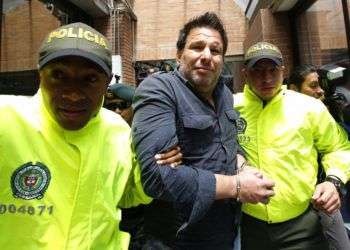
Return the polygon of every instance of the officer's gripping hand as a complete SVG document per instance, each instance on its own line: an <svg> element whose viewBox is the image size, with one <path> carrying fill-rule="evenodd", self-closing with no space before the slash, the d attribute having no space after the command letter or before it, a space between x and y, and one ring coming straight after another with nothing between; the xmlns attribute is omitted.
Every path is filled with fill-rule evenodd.
<svg viewBox="0 0 350 250"><path fill-rule="evenodd" d="M274 196L273 188L275 184L272 180L266 177L257 169L249 166L245 166L238 175L240 182L241 187L238 199L243 203L251 203L255 204L260 202L266 205L269 201L270 197Z"/></svg>
<svg viewBox="0 0 350 250"><path fill-rule="evenodd" d="M177 146L164 153L160 154L160 153L155 155L155 158L157 162L157 164L162 165L170 165L171 167L175 167L181 164L182 162L182 156L183 156L180 150L181 150L180 147Z"/></svg>
<svg viewBox="0 0 350 250"><path fill-rule="evenodd" d="M336 210L340 208L341 202L339 195L333 183L326 181L325 182L318 184L312 197L311 201L315 209L323 211L327 213L327 214L331 214L335 212Z"/></svg>

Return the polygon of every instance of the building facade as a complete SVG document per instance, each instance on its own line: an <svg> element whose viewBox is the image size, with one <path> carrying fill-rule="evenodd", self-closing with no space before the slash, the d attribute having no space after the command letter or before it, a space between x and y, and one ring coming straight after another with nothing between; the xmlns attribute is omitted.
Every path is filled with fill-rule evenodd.
<svg viewBox="0 0 350 250"><path fill-rule="evenodd" d="M113 72L121 77L121 82L136 84L149 74L158 70L173 70L176 66L176 42L179 30L189 19L208 10L216 12L223 21L228 34L229 45L225 58L224 76L227 76L229 87L236 92L242 90L244 82L241 75L244 51L255 42L264 41L274 43L281 49L284 56L286 68L285 77L295 65L306 63L312 63L320 67L330 64L335 64L349 69L349 38L350 34L349 15L349 0L190 0L58 0L0 0L1 25L0 40L0 93L33 94L38 87L37 60L38 49L46 34L51 30L68 23L80 21L93 26L108 38L112 46L113 54Z"/></svg>
<svg viewBox="0 0 350 250"><path fill-rule="evenodd" d="M39 81L37 72L38 52L40 46L45 36L52 30L63 25L74 22L84 22L94 27L108 38L112 46L114 67L114 73L120 76L122 81L131 84L135 84L135 72L134 68L135 54L135 37L137 19L133 11L134 0L89 0L85 1L73 0L0 0L1 20L0 45L1 43L0 64L0 94L20 94L33 95L37 90Z"/></svg>

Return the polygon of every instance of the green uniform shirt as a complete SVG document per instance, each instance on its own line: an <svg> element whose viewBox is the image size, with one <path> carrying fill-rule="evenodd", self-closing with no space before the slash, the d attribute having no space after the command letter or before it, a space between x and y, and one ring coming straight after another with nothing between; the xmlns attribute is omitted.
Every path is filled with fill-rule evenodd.
<svg viewBox="0 0 350 250"><path fill-rule="evenodd" d="M117 207L130 207L151 200L143 193L140 181L139 167L134 168L133 157L130 146L129 127L122 119L111 112L103 109L83 128L77 131L69 131L62 128L54 121L42 103L42 98L40 92L33 98L23 97L1 96L0 101L0 237L0 249L32 250L45 249L51 250L60 249L123 249L123 236L119 230L119 222L121 218L121 212Z"/></svg>
<svg viewBox="0 0 350 250"><path fill-rule="evenodd" d="M296 92L283 89L270 101L264 107L262 102L246 85L243 93L234 96L235 106L242 116L238 121L238 137L240 144L246 152L248 160L268 177L275 181L275 194L267 205L261 204L243 204L243 211L251 216L272 223L283 222L298 216L306 210L310 203L311 198L314 192L317 179L318 166L317 157L319 153L322 158L322 164L328 175L335 175L345 182L349 179L350 159L350 144L345 133L339 127L321 101Z"/></svg>

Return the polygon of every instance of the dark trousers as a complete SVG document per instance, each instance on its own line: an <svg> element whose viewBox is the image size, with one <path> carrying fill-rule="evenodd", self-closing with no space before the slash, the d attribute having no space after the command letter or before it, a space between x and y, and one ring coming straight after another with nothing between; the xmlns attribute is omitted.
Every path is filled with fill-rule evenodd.
<svg viewBox="0 0 350 250"><path fill-rule="evenodd" d="M242 215L241 232L241 238L242 250L329 250L328 244L324 236L319 216L316 211L310 208L301 215L293 219L280 223L274 223L270 224L245 214Z"/></svg>

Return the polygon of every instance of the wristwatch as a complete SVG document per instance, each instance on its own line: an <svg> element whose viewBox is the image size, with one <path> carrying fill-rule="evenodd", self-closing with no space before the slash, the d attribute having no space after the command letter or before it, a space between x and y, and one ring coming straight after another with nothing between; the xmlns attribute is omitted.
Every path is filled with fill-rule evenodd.
<svg viewBox="0 0 350 250"><path fill-rule="evenodd" d="M336 188L341 199L346 195L346 191L344 183L337 177L333 175L329 175L325 178L325 182L326 181L333 183Z"/></svg>

